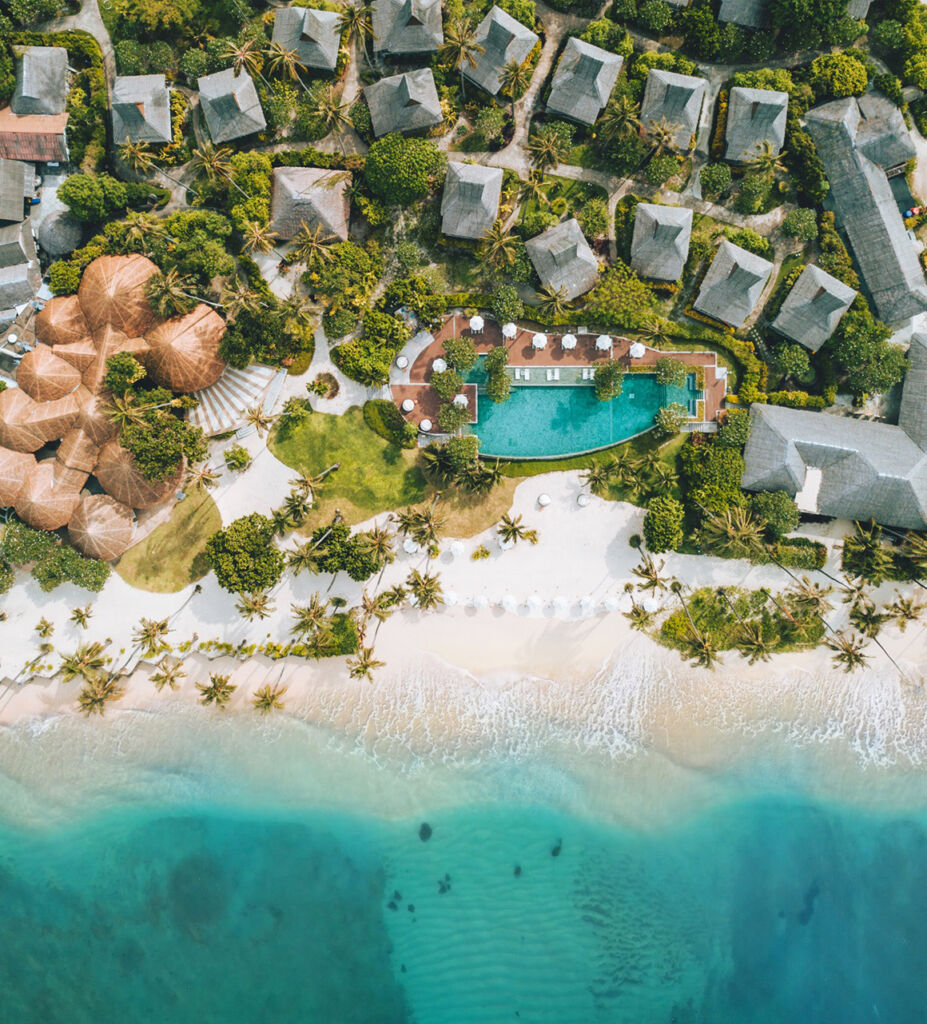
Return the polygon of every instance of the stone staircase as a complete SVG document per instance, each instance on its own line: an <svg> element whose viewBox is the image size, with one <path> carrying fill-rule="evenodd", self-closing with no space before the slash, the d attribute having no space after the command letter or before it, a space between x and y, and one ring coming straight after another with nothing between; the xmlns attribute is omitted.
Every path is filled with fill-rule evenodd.
<svg viewBox="0 0 927 1024"><path fill-rule="evenodd" d="M246 410L262 403L264 394L277 372L270 367L254 364L244 370L238 370L228 366L215 384L194 394L200 405L188 412L188 422L202 428L206 437L230 432L241 426Z"/></svg>

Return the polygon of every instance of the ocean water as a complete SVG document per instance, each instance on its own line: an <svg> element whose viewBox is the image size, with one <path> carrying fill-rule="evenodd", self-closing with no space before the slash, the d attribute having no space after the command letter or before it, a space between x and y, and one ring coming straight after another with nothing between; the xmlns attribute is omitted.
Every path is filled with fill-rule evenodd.
<svg viewBox="0 0 927 1024"><path fill-rule="evenodd" d="M927 994L927 811L919 779L906 772L879 784L879 801L849 802L872 787L872 767L843 768L846 800L822 799L796 780L794 753L738 766L735 774L666 774L648 754L585 763L568 758L495 759L467 768L420 764L402 771L331 743L323 734L282 722L275 729L195 711L101 723L62 720L30 734L8 729L0 738L0 1019L18 1024L179 1024L309 1022L332 1024L584 1024L818 1024L920 1024ZM609 814L596 814L588 792L593 775L608 795Z"/></svg>

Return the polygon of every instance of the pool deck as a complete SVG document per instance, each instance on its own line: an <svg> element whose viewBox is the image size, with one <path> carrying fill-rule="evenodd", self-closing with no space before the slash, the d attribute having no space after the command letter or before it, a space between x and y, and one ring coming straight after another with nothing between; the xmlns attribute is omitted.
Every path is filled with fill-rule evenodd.
<svg viewBox="0 0 927 1024"><path fill-rule="evenodd" d="M614 335L612 351L602 351L595 348L596 335L578 327L570 332L577 336L577 345L573 350L564 349L560 342L562 334L547 333L547 346L541 350L533 347L532 338L543 328L519 325L518 333L511 339L504 339L499 324L486 317L482 332L470 331L468 317L452 313L434 333L434 340L424 347L409 366L407 382L392 380L391 393L398 406L409 397L415 402L415 408L403 416L415 424L429 418L435 426L441 401L429 384L434 360L444 356L443 342L454 337L467 337L473 340L479 353L484 354L502 344L509 350L509 367L547 368L592 366L609 359L617 359L627 367L654 367L659 358L669 356L694 367L703 367L705 376L703 421L714 421L722 409L726 393L726 370L718 366L715 352L662 351L648 347L642 357L631 359L629 352L632 340ZM474 385L465 385L472 422L476 422L476 389Z"/></svg>

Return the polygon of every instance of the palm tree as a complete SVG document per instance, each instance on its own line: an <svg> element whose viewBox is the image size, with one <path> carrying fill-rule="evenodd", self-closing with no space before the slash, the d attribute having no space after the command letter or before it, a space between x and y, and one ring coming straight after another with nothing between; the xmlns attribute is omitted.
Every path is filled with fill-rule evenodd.
<svg viewBox="0 0 927 1024"><path fill-rule="evenodd" d="M80 645L74 653L69 655L63 655L59 669L63 682L68 682L78 677L82 677L89 682L98 677L107 663L104 656L105 646L101 641Z"/></svg>
<svg viewBox="0 0 927 1024"><path fill-rule="evenodd" d="M639 106L628 96L621 95L610 100L597 123L596 128L601 137L607 141L621 139L640 132L641 126Z"/></svg>
<svg viewBox="0 0 927 1024"><path fill-rule="evenodd" d="M564 316L570 307L565 290L561 287L557 287L548 284L543 286L537 294L539 300L538 307L542 314L550 320L555 320Z"/></svg>
<svg viewBox="0 0 927 1024"><path fill-rule="evenodd" d="M521 514L514 517L504 513L497 527L497 534L504 543L514 545L520 540L525 540L532 544L536 544L538 540L537 530L527 528L523 523Z"/></svg>
<svg viewBox="0 0 927 1024"><path fill-rule="evenodd" d="M151 681L159 692L166 686L172 691L177 689L181 679L187 675L182 662L164 657L158 665L157 671L152 674Z"/></svg>
<svg viewBox="0 0 927 1024"><path fill-rule="evenodd" d="M528 141L527 149L532 161L539 169L543 170L554 167L566 159L570 147L568 139L561 133L554 131L540 131L531 136Z"/></svg>
<svg viewBox="0 0 927 1024"><path fill-rule="evenodd" d="M444 42L441 48L441 57L448 60L458 71L460 80L461 95L465 97L464 72L465 67L476 68L478 56L485 53L485 49L476 39L474 30L470 23L462 19L451 22L445 29Z"/></svg>
<svg viewBox="0 0 927 1024"><path fill-rule="evenodd" d="M148 300L157 315L164 319L191 311L199 299L190 293L191 280L179 272L175 266L165 272L160 272L152 275L145 284L145 289Z"/></svg>
<svg viewBox="0 0 927 1024"><path fill-rule="evenodd" d="M274 250L274 242L280 237L269 226L256 221L248 221L242 232L242 251L248 254L269 252Z"/></svg>
<svg viewBox="0 0 927 1024"><path fill-rule="evenodd" d="M632 569L632 573L642 581L636 585L639 591L649 591L654 594L660 591L666 590L669 582L668 578L663 576L662 573L665 563L662 559L657 564L650 554L642 556L641 563Z"/></svg>
<svg viewBox="0 0 927 1024"><path fill-rule="evenodd" d="M773 179L778 173L785 173L786 167L784 160L786 152L777 152L769 140L765 139L755 145L755 154L748 164L749 170L765 178Z"/></svg>
<svg viewBox="0 0 927 1024"><path fill-rule="evenodd" d="M440 578L437 574L420 573L417 569L412 569L406 581L406 586L410 594L415 597L417 606L424 611L431 610L443 603L443 590L441 585Z"/></svg>
<svg viewBox="0 0 927 1024"><path fill-rule="evenodd" d="M533 70L527 65L513 60L507 63L503 68L500 75L500 90L511 98L512 114L514 118L514 109L516 100L531 81Z"/></svg>
<svg viewBox="0 0 927 1024"><path fill-rule="evenodd" d="M746 657L751 665L759 660L766 661L770 660L774 644L764 636L762 630L759 625L747 622L741 622L739 626L739 635L737 643L738 650Z"/></svg>
<svg viewBox="0 0 927 1024"><path fill-rule="evenodd" d="M347 664L351 678L365 678L371 681L374 670L384 666L385 662L378 660L374 657L374 651L373 647L362 646L355 657L348 659Z"/></svg>
<svg viewBox="0 0 927 1024"><path fill-rule="evenodd" d="M288 330L294 327L310 327L320 308L305 296L295 291L285 299L281 301L278 307L286 319L285 323ZM319 475L320 480L328 470Z"/></svg>
<svg viewBox="0 0 927 1024"><path fill-rule="evenodd" d="M652 157L658 157L668 151L674 151L676 147L676 136L680 126L668 122L666 118L662 118L661 120L650 124L645 132L653 144Z"/></svg>
<svg viewBox="0 0 927 1024"><path fill-rule="evenodd" d="M264 305L256 292L249 284L235 277L232 281L225 285L220 292L220 304L223 309L227 322L232 322L244 311L255 313Z"/></svg>
<svg viewBox="0 0 927 1024"><path fill-rule="evenodd" d="M149 214L138 211L129 211L123 221L125 229L125 243L132 248L138 247L143 252L151 252L151 241L166 237L166 231L162 224L154 217Z"/></svg>
<svg viewBox="0 0 927 1024"><path fill-rule="evenodd" d="M315 593L307 605L291 605L291 613L296 621L291 627L291 633L299 638L314 634L324 627L328 620L329 602L321 597L320 593Z"/></svg>
<svg viewBox="0 0 927 1024"><path fill-rule="evenodd" d="M283 697L289 688L285 686L265 684L256 690L252 699L253 706L264 715L275 710L282 710L284 706Z"/></svg>
<svg viewBox="0 0 927 1024"><path fill-rule="evenodd" d="M151 171L156 169L166 178L175 184L187 189L198 197L197 191L192 186L184 184L181 180L170 175L162 168L157 167L155 154L148 143L133 141L127 137L118 150L120 159L132 170L139 175L147 177Z"/></svg>
<svg viewBox="0 0 927 1024"><path fill-rule="evenodd" d="M368 41L374 37L372 19L372 4L364 0L356 5L345 6L338 22L339 32L346 32L348 40L353 39L360 43L365 55L369 60Z"/></svg>
<svg viewBox="0 0 927 1024"><path fill-rule="evenodd" d="M813 616L822 619L831 609L831 605L827 598L832 591L832 587L825 588L810 580L807 575L803 575L800 579L795 581L785 595L790 606L801 617Z"/></svg>
<svg viewBox="0 0 927 1024"><path fill-rule="evenodd" d="M78 705L81 712L88 716L95 714L104 715L107 702L120 699L125 691L114 677L95 677L86 682L78 697Z"/></svg>
<svg viewBox="0 0 927 1024"><path fill-rule="evenodd" d="M855 522L855 536L845 538L843 546L843 564L845 569L872 586L878 586L892 574L894 567L894 561L891 553L882 542L882 528L872 520L868 526Z"/></svg>
<svg viewBox="0 0 927 1024"><path fill-rule="evenodd" d="M377 581L376 589L378 589L387 566L395 560L395 553L392 533L387 529L376 525L367 535L367 541L369 549L380 566L380 571Z"/></svg>
<svg viewBox="0 0 927 1024"><path fill-rule="evenodd" d="M196 686L201 695L200 703L206 706L213 704L217 707L224 710L237 686L229 682L229 676L216 673L209 673L210 684L197 683Z"/></svg>
<svg viewBox="0 0 927 1024"><path fill-rule="evenodd" d="M897 594L895 601L886 608L901 630L904 632L908 623L920 621L926 606L914 597L908 598Z"/></svg>
<svg viewBox="0 0 927 1024"><path fill-rule="evenodd" d="M865 642L854 634L847 636L843 632L839 632L825 638L825 645L833 652L833 660L836 665L842 665L845 672L849 673L855 669L864 667L870 658L864 652Z"/></svg>
<svg viewBox="0 0 927 1024"><path fill-rule="evenodd" d="M198 486L209 490L218 484L220 478L218 473L214 470L205 462L203 462L189 472L186 478L186 486L192 488Z"/></svg>
<svg viewBox="0 0 927 1024"><path fill-rule="evenodd" d="M263 57L259 45L259 36L237 40L229 39L222 53L222 57L232 61L232 67L236 75L240 74L243 69L250 75L259 75L262 79Z"/></svg>
<svg viewBox="0 0 927 1024"><path fill-rule="evenodd" d="M214 185L220 181L228 181L231 177L231 150L227 147L216 147L210 140L204 140L191 154L190 165L197 177L203 176Z"/></svg>
<svg viewBox="0 0 927 1024"><path fill-rule="evenodd" d="M611 480L610 468L593 459L591 466L583 472L583 481L593 494L601 496L607 493Z"/></svg>
<svg viewBox="0 0 927 1024"><path fill-rule="evenodd" d="M905 535L905 537L901 552L902 556L910 562L919 575L927 575L927 535L909 531Z"/></svg>
<svg viewBox="0 0 927 1024"><path fill-rule="evenodd" d="M45 617L43 615L40 619L35 628L35 631L41 639L48 639L54 632L54 624Z"/></svg>
<svg viewBox="0 0 927 1024"><path fill-rule="evenodd" d="M539 206L547 202L546 191L549 185L542 172L535 170L519 183L518 200L522 205L522 218L528 201L533 201Z"/></svg>
<svg viewBox="0 0 927 1024"><path fill-rule="evenodd" d="M869 598L868 590L865 581L847 576L839 588L842 595L842 603L854 606L865 603Z"/></svg>
<svg viewBox="0 0 927 1024"><path fill-rule="evenodd" d="M285 497L283 507L290 522L295 529L305 521L312 509L312 502L308 494L298 491L292 491Z"/></svg>
<svg viewBox="0 0 927 1024"><path fill-rule="evenodd" d="M250 622L255 618L262 620L270 616L273 612L275 607L272 598L265 592L260 591L247 594L240 594L235 606L237 612Z"/></svg>
<svg viewBox="0 0 927 1024"><path fill-rule="evenodd" d="M332 622L328 620L312 633L305 642L309 656L317 660L339 652L333 651L334 633Z"/></svg>
<svg viewBox="0 0 927 1024"><path fill-rule="evenodd" d="M734 558L754 556L764 548L762 523L747 510L739 506L727 507L720 515L709 513L702 527L702 538L707 547L721 555Z"/></svg>
<svg viewBox="0 0 927 1024"><path fill-rule="evenodd" d="M390 617L392 610L387 598L384 594L371 594L365 589L362 594L360 603L361 619L358 627L361 636L366 635L367 625L371 619L375 619L377 623L377 632L380 625Z"/></svg>
<svg viewBox="0 0 927 1024"><path fill-rule="evenodd" d="M341 102L340 94L334 84L329 84L325 89L312 91L305 104L309 116L321 122L326 130L326 134L338 132L342 152L346 153L343 135L343 131L352 127L352 122L348 105Z"/></svg>
<svg viewBox="0 0 927 1024"><path fill-rule="evenodd" d="M133 641L142 651L146 657L152 657L169 649L169 645L164 639L170 631L168 619L156 620L142 617L139 624L133 633Z"/></svg>
<svg viewBox="0 0 927 1024"><path fill-rule="evenodd" d="M432 504L416 511L415 523L412 532L413 539L424 548L430 548L436 544L446 524L446 517L440 514L436 507L438 494L436 494Z"/></svg>
<svg viewBox="0 0 927 1024"><path fill-rule="evenodd" d="M313 573L317 571L319 555L316 544L311 541L307 541L288 553L287 558L288 567L293 571L295 575L299 575L303 570Z"/></svg>
<svg viewBox="0 0 927 1024"><path fill-rule="evenodd" d="M76 607L71 611L70 621L75 624L78 628L86 629L93 613L91 605L80 607Z"/></svg>
<svg viewBox="0 0 927 1024"><path fill-rule="evenodd" d="M680 601L690 632L690 636L687 642L687 656L691 658L694 664L707 668L713 668L718 658L717 648L710 633L700 631L696 626L686 602L682 594L683 584L675 579L670 587Z"/></svg>
<svg viewBox="0 0 927 1024"><path fill-rule="evenodd" d="M887 612L879 611L872 601L868 600L853 605L849 613L849 619L853 626L864 636L871 639L875 639L882 626L892 617Z"/></svg>
<svg viewBox="0 0 927 1024"><path fill-rule="evenodd" d="M273 41L266 47L267 66L270 74L288 78L292 81L303 84L299 73L306 70L306 66L301 60L297 51L286 47L280 41Z"/></svg>
<svg viewBox="0 0 927 1024"><path fill-rule="evenodd" d="M293 244L292 256L295 262L302 263L309 271L317 265L331 261L335 257L329 245L334 239L320 222L311 228L304 220L292 240Z"/></svg>
<svg viewBox="0 0 927 1024"><path fill-rule="evenodd" d="M274 417L264 412L262 405L255 405L246 411L244 418L246 424L255 428L259 437L263 437L264 433L272 427L275 421Z"/></svg>
<svg viewBox="0 0 927 1024"><path fill-rule="evenodd" d="M622 614L630 621L632 628L645 632L653 622L655 617L655 613L648 611L642 604L638 604L632 597L632 605L631 610Z"/></svg>
<svg viewBox="0 0 927 1024"><path fill-rule="evenodd" d="M671 339L667 321L661 318L653 316L647 319L643 324L640 330L641 335L646 338L648 343L651 347L658 348L664 347Z"/></svg>
<svg viewBox="0 0 927 1024"><path fill-rule="evenodd" d="M639 459L633 454L629 448L625 448L618 453L608 464L609 473L618 483L633 488L639 480L641 467Z"/></svg>
<svg viewBox="0 0 927 1024"><path fill-rule="evenodd" d="M480 243L478 251L480 259L486 263L494 270L503 271L514 264L518 250L518 240L510 233L506 229L502 221L498 219L485 233Z"/></svg>

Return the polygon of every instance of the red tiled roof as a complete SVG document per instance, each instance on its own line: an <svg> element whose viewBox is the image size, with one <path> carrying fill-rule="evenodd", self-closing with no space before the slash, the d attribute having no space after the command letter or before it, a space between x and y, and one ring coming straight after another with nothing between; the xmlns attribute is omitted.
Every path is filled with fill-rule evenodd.
<svg viewBox="0 0 927 1024"><path fill-rule="evenodd" d="M0 111L0 157L8 159L42 162L65 162L68 157L65 136L65 130L68 118L68 114L52 115L16 115L7 107Z"/></svg>

